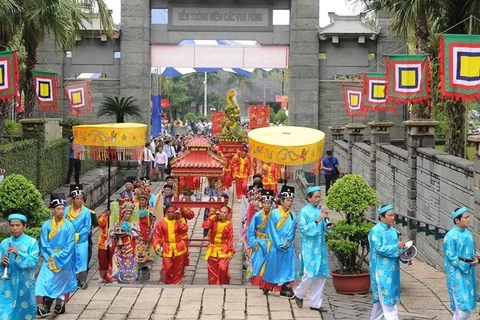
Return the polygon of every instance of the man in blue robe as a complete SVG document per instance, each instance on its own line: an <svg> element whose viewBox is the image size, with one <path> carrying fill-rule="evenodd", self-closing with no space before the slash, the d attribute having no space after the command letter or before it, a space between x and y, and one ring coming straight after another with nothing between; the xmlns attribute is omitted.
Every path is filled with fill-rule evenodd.
<svg viewBox="0 0 480 320"><path fill-rule="evenodd" d="M43 263L37 278L35 289L35 296L43 299L43 304L37 305L37 317L42 318L48 316L54 300L55 300L55 313L60 314L65 313L65 296L70 293L74 292L77 288L77 283L75 271L75 229L72 223L64 218L65 202L65 198L63 194L52 194L51 199L50 206L53 212L53 218L43 223L41 230L40 241L40 250L43 257Z"/></svg>
<svg viewBox="0 0 480 320"><path fill-rule="evenodd" d="M477 291L476 287L475 268L478 264L478 260L479 256L475 253L474 243L472 233L467 228L470 224L470 215L466 207L461 207L452 212L451 217L454 222L454 227L444 236L444 258L447 284L447 288L450 300L450 306L453 311L453 320L467 320L471 319L471 313L476 307Z"/></svg>
<svg viewBox="0 0 480 320"><path fill-rule="evenodd" d="M397 305L400 301L400 279L399 256L404 251L405 241L399 241L397 230L393 227L395 220L394 205L384 205L377 209L379 222L370 230L368 237L370 252L370 273L373 307L370 320L378 320L382 319L389 320L398 320L398 314Z"/></svg>
<svg viewBox="0 0 480 320"><path fill-rule="evenodd" d="M293 244L295 236L297 220L295 214L290 211L295 196L293 187L284 185L283 186L279 195L281 201L281 205L272 211L267 227L266 232L271 241L271 247L266 259L266 264L263 278L268 284L264 293L267 294L269 290L273 290L275 285L280 286L280 297L292 299L294 296L292 285L295 279L296 268L296 259Z"/></svg>
<svg viewBox="0 0 480 320"><path fill-rule="evenodd" d="M70 194L72 198L72 205L66 207L64 215L65 219L71 222L75 229L75 255L74 259L75 263L75 271L77 275L78 285L81 289L86 289L88 285L87 282L88 256L89 245L88 240L91 230L91 214L89 209L84 204L84 193L82 185L72 185Z"/></svg>
<svg viewBox="0 0 480 320"><path fill-rule="evenodd" d="M26 215L16 213L8 216L8 220L11 234L11 236L3 240L0 245L0 257L2 257L2 263L0 267L0 275L5 275L9 278L0 277L0 319L11 320L16 320L33 319L36 314L36 304L35 293L33 289L35 285L35 269L38 263L39 253L39 247L37 241L24 233L27 220Z"/></svg>
<svg viewBox="0 0 480 320"><path fill-rule="evenodd" d="M301 251L299 257L299 272L302 276L300 282L295 290L295 302L299 308L303 308L303 300L307 295L309 289L310 291L310 297L309 304L311 310L315 310L321 312L327 312L327 309L322 306L323 293L326 280L329 274L328 253L324 234L331 231L325 218L328 218L328 214L320 210L321 190L320 186L311 186L306 191L308 204L301 209L298 218L298 226L301 237Z"/></svg>
<svg viewBox="0 0 480 320"><path fill-rule="evenodd" d="M261 189L261 199L263 208L254 215L247 230L247 238L250 250L251 250L252 274L252 285L259 286L259 288L263 290L265 286L263 279L266 257L271 243L266 231L266 229L272 209L273 199L273 190Z"/></svg>

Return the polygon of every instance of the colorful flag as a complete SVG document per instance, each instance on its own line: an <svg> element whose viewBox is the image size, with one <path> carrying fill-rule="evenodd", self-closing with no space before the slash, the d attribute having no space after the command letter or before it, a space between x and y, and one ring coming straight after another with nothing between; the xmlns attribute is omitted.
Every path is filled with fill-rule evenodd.
<svg viewBox="0 0 480 320"><path fill-rule="evenodd" d="M64 84L65 93L70 104L71 110L71 115L78 115L87 113L92 111L92 100L90 86L90 81L79 81L77 82L72 82Z"/></svg>
<svg viewBox="0 0 480 320"><path fill-rule="evenodd" d="M387 101L394 103L412 103L424 101L428 101L430 90L429 62L428 57L424 54L413 55L403 54L386 56L387 92Z"/></svg>
<svg viewBox="0 0 480 320"><path fill-rule="evenodd" d="M440 52L439 56L440 64L440 84L442 96L455 99L461 98L467 100L480 99L480 35L454 34L440 34Z"/></svg>
<svg viewBox="0 0 480 320"><path fill-rule="evenodd" d="M365 116L366 110L362 106L363 87L359 84L352 84L342 83L342 91L344 104L345 106L346 114L352 117L360 117Z"/></svg>
<svg viewBox="0 0 480 320"><path fill-rule="evenodd" d="M162 98L161 101L161 107L166 108L170 106L170 99L168 98Z"/></svg>
<svg viewBox="0 0 480 320"><path fill-rule="evenodd" d="M264 127L268 127L270 123L270 107L266 105L251 105L248 107L249 117L249 128L252 129L260 128Z"/></svg>
<svg viewBox="0 0 480 320"><path fill-rule="evenodd" d="M57 74L55 73L39 71L33 71L35 92L36 92L37 101L42 111L58 111L58 81Z"/></svg>
<svg viewBox="0 0 480 320"><path fill-rule="evenodd" d="M212 128L211 130L212 135L215 136L222 131L222 124L224 120L225 116L225 112L221 111L222 112L212 112L211 115Z"/></svg>
<svg viewBox="0 0 480 320"><path fill-rule="evenodd" d="M363 74L363 96L362 107L367 111L372 111L376 112L381 111L393 111L394 114L396 112L395 105L392 101L389 101L386 92L386 73L368 72Z"/></svg>
<svg viewBox="0 0 480 320"><path fill-rule="evenodd" d="M14 51L5 51L0 53L0 99L5 101L16 96L18 91L19 76L18 63L17 53Z"/></svg>

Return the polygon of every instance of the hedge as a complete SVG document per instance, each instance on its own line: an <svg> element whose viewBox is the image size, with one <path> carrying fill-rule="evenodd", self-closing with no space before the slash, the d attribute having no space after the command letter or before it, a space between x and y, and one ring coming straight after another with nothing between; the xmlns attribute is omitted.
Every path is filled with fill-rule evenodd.
<svg viewBox="0 0 480 320"><path fill-rule="evenodd" d="M69 141L66 139L60 139L45 143L44 154L44 161L41 165L43 166L42 170L43 176L41 180L40 191L43 195L55 189L65 183L69 160Z"/></svg>
<svg viewBox="0 0 480 320"><path fill-rule="evenodd" d="M32 139L28 140L25 140L4 144L0 146L0 168L5 169L7 174L7 175L15 173L21 174L33 183L35 184L38 170L37 163L37 141Z"/></svg>
<svg viewBox="0 0 480 320"><path fill-rule="evenodd" d="M20 174L24 176L35 185L37 181L37 174L43 174L40 178L40 186L36 186L42 194L48 194L65 183L69 160L69 141L66 139L60 139L45 143L44 149L44 158L41 164L38 162L37 141L33 139L29 139L5 144L0 147L0 168L6 169L7 175L15 173ZM82 163L81 174L96 166L96 162L91 160L84 160Z"/></svg>
<svg viewBox="0 0 480 320"><path fill-rule="evenodd" d="M69 155L70 151L69 146L69 141L66 139L60 139L46 143L43 167L43 172L44 176L41 180L40 193L45 194L51 192L65 183L69 162ZM96 162L91 160L83 160L81 163L81 175L96 165ZM72 180L74 175L72 173Z"/></svg>

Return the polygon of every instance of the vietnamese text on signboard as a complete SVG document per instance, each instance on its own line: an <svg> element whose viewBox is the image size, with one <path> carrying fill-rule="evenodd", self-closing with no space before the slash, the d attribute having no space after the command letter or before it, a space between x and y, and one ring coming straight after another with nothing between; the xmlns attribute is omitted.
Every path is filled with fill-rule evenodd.
<svg viewBox="0 0 480 320"><path fill-rule="evenodd" d="M175 7L169 10L169 14L171 12L170 26L175 27L223 27L241 29L246 28L263 28L272 26L271 10L267 8L209 8L187 7Z"/></svg>

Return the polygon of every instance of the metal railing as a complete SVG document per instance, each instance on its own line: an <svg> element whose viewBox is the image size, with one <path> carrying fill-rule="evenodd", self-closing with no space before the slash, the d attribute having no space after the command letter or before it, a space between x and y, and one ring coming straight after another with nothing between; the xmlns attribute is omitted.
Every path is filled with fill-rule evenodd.
<svg viewBox="0 0 480 320"><path fill-rule="evenodd" d="M443 239L445 235L448 231L448 229L433 224L416 218L404 215L396 214L396 223L401 225L405 227L406 225L411 230L416 230L416 232L424 232L428 236L434 236L436 241L437 240ZM376 220L365 217L369 222L376 223Z"/></svg>

